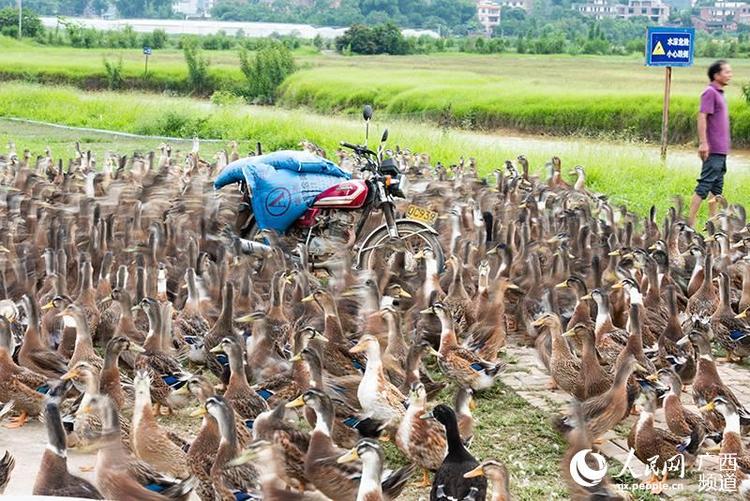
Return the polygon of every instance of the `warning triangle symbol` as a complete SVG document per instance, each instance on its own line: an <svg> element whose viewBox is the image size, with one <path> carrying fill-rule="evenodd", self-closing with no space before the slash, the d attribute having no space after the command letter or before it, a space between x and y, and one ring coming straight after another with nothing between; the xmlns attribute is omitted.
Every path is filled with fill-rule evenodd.
<svg viewBox="0 0 750 501"><path fill-rule="evenodd" d="M654 47L653 52L652 50L652 55L665 55L665 52L662 45L660 41L657 41L657 43Z"/></svg>

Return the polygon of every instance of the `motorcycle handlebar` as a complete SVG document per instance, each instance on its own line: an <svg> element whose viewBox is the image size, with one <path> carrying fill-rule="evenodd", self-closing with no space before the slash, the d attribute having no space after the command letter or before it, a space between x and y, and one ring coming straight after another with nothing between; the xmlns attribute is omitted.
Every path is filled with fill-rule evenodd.
<svg viewBox="0 0 750 501"><path fill-rule="evenodd" d="M359 145L355 145L344 141L341 141L340 144L342 146L350 149L357 150L361 149L361 147Z"/></svg>

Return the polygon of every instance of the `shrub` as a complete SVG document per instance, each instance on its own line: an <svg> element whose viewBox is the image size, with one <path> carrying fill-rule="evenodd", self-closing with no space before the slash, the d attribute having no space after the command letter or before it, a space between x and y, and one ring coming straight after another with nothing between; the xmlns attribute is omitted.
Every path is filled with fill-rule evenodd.
<svg viewBox="0 0 750 501"><path fill-rule="evenodd" d="M351 50L352 53L361 54L381 54L385 53L393 55L404 55L409 53L409 44L401 32L397 25L391 22L377 25L371 27L360 24L354 24L341 36L336 38L335 42L337 51L342 53L346 50Z"/></svg>
<svg viewBox="0 0 750 501"><path fill-rule="evenodd" d="M208 69L210 64L209 60L203 56L201 51L194 40L186 39L182 42L184 55L188 69L187 85L192 92L201 93L208 89L210 85L210 77Z"/></svg>
<svg viewBox="0 0 750 501"><path fill-rule="evenodd" d="M261 49L252 56L244 47L240 51L240 67L247 81L246 99L262 103L272 103L275 99L277 89L286 78L296 70L296 66L290 50L283 43L275 43Z"/></svg>
<svg viewBox="0 0 750 501"><path fill-rule="evenodd" d="M18 9L11 8L0 9L0 34L14 37L18 37ZM22 18L22 35L25 37L36 37L42 34L44 30L41 21L35 12L24 8Z"/></svg>
<svg viewBox="0 0 750 501"><path fill-rule="evenodd" d="M221 106L230 105L242 104L244 101L242 97L230 91L224 90L219 90L214 92L211 96L210 101L214 104Z"/></svg>
<svg viewBox="0 0 750 501"><path fill-rule="evenodd" d="M116 62L111 62L105 57L103 61L107 78L108 87L111 91L122 87L124 81L123 76L123 61L121 55Z"/></svg>

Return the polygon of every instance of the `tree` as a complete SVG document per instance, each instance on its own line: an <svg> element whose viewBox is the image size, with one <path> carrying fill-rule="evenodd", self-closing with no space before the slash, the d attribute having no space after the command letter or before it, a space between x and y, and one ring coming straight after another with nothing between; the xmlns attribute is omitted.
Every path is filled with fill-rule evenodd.
<svg viewBox="0 0 750 501"><path fill-rule="evenodd" d="M13 37L18 37L18 20L19 14L18 9L10 8L5 8L0 10L0 34ZM35 37L43 32L43 27L39 18L36 13L29 9L24 9L22 17L22 36L27 37Z"/></svg>

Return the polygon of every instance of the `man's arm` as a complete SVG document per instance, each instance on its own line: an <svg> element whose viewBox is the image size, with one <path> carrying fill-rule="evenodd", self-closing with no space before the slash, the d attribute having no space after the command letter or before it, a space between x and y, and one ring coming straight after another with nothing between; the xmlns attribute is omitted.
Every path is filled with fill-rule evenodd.
<svg viewBox="0 0 750 501"><path fill-rule="evenodd" d="M699 140L699 144L698 153L701 159L705 161L708 157L709 153L709 148L707 138L707 113L699 112L697 122L697 127Z"/></svg>

